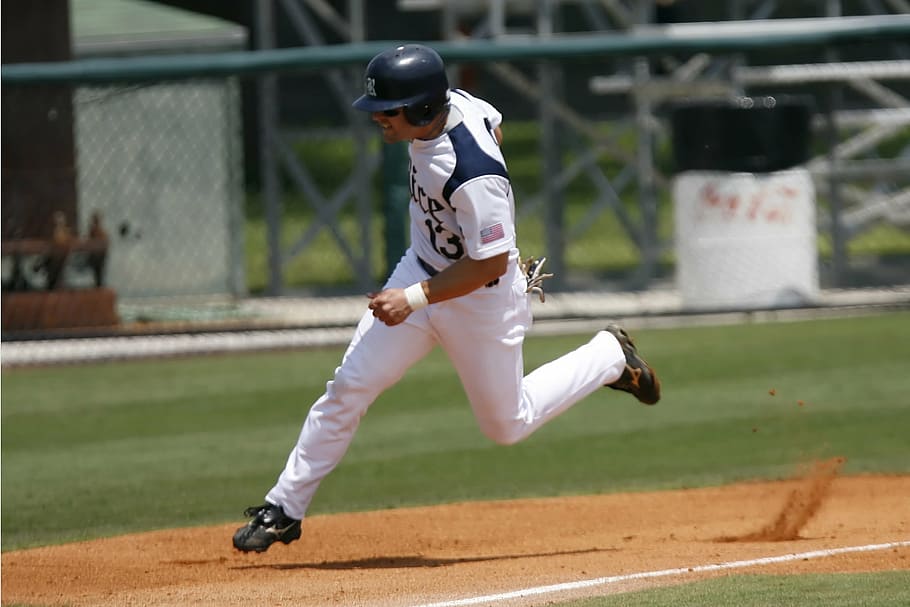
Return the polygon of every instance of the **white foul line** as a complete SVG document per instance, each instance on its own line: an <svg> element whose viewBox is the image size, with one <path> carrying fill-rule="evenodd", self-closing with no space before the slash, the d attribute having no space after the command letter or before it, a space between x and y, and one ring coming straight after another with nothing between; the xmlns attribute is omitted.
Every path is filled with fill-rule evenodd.
<svg viewBox="0 0 910 607"><path fill-rule="evenodd" d="M866 552L910 546L910 541L898 541L887 543L820 550L769 557L720 563L604 577L587 580L536 587L498 594L420 605L415 607L458 607L496 602L563 591L575 590L625 581L664 577L685 574L742 568L838 555L848 553Z"/></svg>

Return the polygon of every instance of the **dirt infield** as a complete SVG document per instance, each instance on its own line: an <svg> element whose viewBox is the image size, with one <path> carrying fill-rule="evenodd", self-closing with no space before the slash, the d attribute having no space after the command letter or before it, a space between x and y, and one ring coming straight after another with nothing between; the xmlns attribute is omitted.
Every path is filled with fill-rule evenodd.
<svg viewBox="0 0 910 607"><path fill-rule="evenodd" d="M394 606L421 605L612 576L617 579L585 588L572 588L509 601L483 601L485 605L539 605L568 598L621 592L662 584L680 583L720 573L700 570L699 566L910 540L910 476L836 477L839 461L822 462L801 479L679 491L474 503L307 518L302 539L288 546L278 545L263 555L243 555L231 549L231 535L238 524L148 533L2 554L2 604L86 606L283 605L307 606L346 605ZM734 569L763 573L851 572L910 569L910 545L858 552L826 554ZM630 580L622 575L676 569L681 571L652 578Z"/></svg>

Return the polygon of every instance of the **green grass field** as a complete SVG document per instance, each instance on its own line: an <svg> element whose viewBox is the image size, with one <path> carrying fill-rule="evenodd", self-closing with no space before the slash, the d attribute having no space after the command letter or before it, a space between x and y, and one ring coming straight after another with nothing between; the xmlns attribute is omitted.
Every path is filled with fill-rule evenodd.
<svg viewBox="0 0 910 607"><path fill-rule="evenodd" d="M618 595L570 603L575 607L677 607L700 606L773 607L803 607L814 605L829 607L893 607L907 604L910 599L910 571L871 574L779 576L763 575L740 575L660 589Z"/></svg>
<svg viewBox="0 0 910 607"><path fill-rule="evenodd" d="M806 460L836 456L847 458L844 473L910 472L910 406L910 311L877 316L797 322L635 331L638 346L662 375L665 399L656 407L639 406L628 396L607 389L596 393L522 443L509 447L496 446L479 433L449 361L437 350L374 404L343 463L323 484L310 513L376 509L464 500L581 494L714 485L745 479L789 477ZM12 370L2 373L2 547L3 551L144 530L242 520L242 508L260 501L282 467L311 401L318 396L341 356L341 348ZM529 338L524 351L528 370L587 340L589 335ZM705 604L673 594L650 602L598 602L585 605ZM732 592L719 581L654 592ZM719 599L713 604L797 604ZM897 576L904 600L910 600L906 577ZM856 584L871 584L879 578L861 578ZM817 605L843 604L820 599Z"/></svg>

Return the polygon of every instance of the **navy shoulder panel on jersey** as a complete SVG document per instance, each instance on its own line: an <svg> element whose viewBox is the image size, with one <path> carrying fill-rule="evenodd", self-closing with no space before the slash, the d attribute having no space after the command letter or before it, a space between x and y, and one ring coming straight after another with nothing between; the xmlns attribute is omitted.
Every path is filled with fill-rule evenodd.
<svg viewBox="0 0 910 607"><path fill-rule="evenodd" d="M451 140L456 158L456 165L451 176L446 183L443 189L443 195L446 201L451 205L450 198L452 193L465 183L475 178L487 175L496 175L508 178L508 174L504 165L484 152L464 123L460 123L448 133Z"/></svg>

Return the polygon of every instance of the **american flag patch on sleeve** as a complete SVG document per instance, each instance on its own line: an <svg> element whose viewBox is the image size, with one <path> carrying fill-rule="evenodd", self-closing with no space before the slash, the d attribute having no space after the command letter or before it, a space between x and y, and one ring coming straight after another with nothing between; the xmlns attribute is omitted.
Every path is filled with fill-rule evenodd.
<svg viewBox="0 0 910 607"><path fill-rule="evenodd" d="M499 223L483 228L480 232L480 238L481 244L487 244L498 240L505 237L503 223Z"/></svg>

